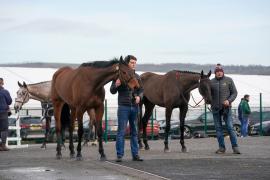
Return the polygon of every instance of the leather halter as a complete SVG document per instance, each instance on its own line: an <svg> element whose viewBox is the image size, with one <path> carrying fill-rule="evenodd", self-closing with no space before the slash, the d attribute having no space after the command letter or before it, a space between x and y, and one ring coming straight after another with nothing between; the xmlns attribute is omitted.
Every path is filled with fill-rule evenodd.
<svg viewBox="0 0 270 180"><path fill-rule="evenodd" d="M133 78L134 77L131 77L126 81L123 77L120 72L120 67L118 66L116 66L116 70L118 71L118 77L123 83L123 84L127 85Z"/></svg>
<svg viewBox="0 0 270 180"><path fill-rule="evenodd" d="M25 101L27 97L29 98L30 97L28 89L27 88L26 94L21 102L20 100L19 102L18 98L15 98L15 102L22 103L22 105L25 104Z"/></svg>

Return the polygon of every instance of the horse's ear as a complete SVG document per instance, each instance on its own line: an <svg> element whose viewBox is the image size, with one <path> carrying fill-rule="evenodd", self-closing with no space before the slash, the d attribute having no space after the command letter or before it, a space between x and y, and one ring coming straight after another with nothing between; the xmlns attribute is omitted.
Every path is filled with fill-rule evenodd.
<svg viewBox="0 0 270 180"><path fill-rule="evenodd" d="M27 87L27 86L25 82L23 82L23 85L26 89Z"/></svg>
<svg viewBox="0 0 270 180"><path fill-rule="evenodd" d="M211 73L211 69L207 75L209 79L209 76L210 78L212 71Z"/></svg>
<svg viewBox="0 0 270 180"><path fill-rule="evenodd" d="M201 77L203 77L204 73L202 69L201 73Z"/></svg>
<svg viewBox="0 0 270 180"><path fill-rule="evenodd" d="M123 58L124 57L120 56L120 63L124 63Z"/></svg>
<svg viewBox="0 0 270 180"><path fill-rule="evenodd" d="M18 80L18 86L21 87L23 86Z"/></svg>

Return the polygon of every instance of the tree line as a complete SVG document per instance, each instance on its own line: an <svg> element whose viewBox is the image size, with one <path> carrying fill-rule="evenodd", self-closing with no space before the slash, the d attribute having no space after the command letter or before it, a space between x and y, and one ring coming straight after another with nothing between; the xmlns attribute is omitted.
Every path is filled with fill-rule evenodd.
<svg viewBox="0 0 270 180"><path fill-rule="evenodd" d="M203 64L179 63L165 63L163 64L137 64L137 71L142 71L147 72L145 71L156 72L167 72L171 70L181 70L186 71L201 72L203 69L206 73L210 70L214 71L215 65L216 64ZM226 74L232 74L253 75L270 75L270 66L254 65L246 65L248 66L240 65L225 65L223 67ZM0 64L0 67L17 67L38 68L59 68L65 66L70 66L75 68L79 66L81 64L59 63L12 63L6 64Z"/></svg>

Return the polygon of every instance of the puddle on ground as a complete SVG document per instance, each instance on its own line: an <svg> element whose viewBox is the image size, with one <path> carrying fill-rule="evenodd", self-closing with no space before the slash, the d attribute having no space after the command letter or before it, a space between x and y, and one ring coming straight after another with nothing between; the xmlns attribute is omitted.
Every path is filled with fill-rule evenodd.
<svg viewBox="0 0 270 180"><path fill-rule="evenodd" d="M12 168L8 170L10 171L19 173L23 173L36 172L49 172L54 171L53 169L45 167L20 167L18 168Z"/></svg>

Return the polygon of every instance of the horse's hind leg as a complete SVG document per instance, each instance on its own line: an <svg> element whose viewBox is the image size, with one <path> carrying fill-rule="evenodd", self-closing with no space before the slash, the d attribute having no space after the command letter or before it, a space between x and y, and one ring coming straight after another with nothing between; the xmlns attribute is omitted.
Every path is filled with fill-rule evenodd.
<svg viewBox="0 0 270 180"><path fill-rule="evenodd" d="M73 141L73 137L74 125L76 117L76 110L73 108L71 108L71 118L70 116L71 120L69 126L69 146L70 154L70 158L75 158L75 154Z"/></svg>
<svg viewBox="0 0 270 180"><path fill-rule="evenodd" d="M106 160L106 156L104 152L103 146L102 135L103 134L102 129L102 119L104 111L104 107L103 103L97 108L96 109L96 127L98 136L99 148L99 152L101 157L100 158L101 161L105 161Z"/></svg>
<svg viewBox="0 0 270 180"><path fill-rule="evenodd" d="M138 127L137 132L138 130L137 134L138 132L138 139L139 149L142 149L143 147L143 145L141 139L141 133L140 133L143 127L142 120L142 104L143 106L142 102L139 106L138 119L137 117L138 121L137 124L138 122Z"/></svg>
<svg viewBox="0 0 270 180"><path fill-rule="evenodd" d="M61 129L61 111L64 103L60 101L55 101L53 105L54 105L54 109L55 123L56 128L57 142L57 149L56 147L57 152L56 157L57 159L61 159L62 158L61 149L62 140Z"/></svg>
<svg viewBox="0 0 270 180"><path fill-rule="evenodd" d="M168 142L168 138L170 130L170 123L172 111L172 108L171 107L167 107L166 110L166 122L165 135L164 146L165 144L164 151L164 152L168 152L170 151L169 149Z"/></svg>
<svg viewBox="0 0 270 180"><path fill-rule="evenodd" d="M78 123L78 138L77 153L77 160L82 160L81 148L81 144L83 133L83 121L82 123L83 117L83 111L82 111L78 108L77 107L76 111Z"/></svg>
<svg viewBox="0 0 270 180"><path fill-rule="evenodd" d="M180 115L179 113L180 123L180 143L182 147L182 152L187 152L187 149L184 143L184 127L186 114L188 110L188 105L184 105L179 108Z"/></svg>
<svg viewBox="0 0 270 180"><path fill-rule="evenodd" d="M143 141L145 146L145 150L149 150L150 148L147 141L147 134L146 130L149 118L150 118L153 112L153 109L155 105L146 99L145 100L145 113L142 119L143 129Z"/></svg>

